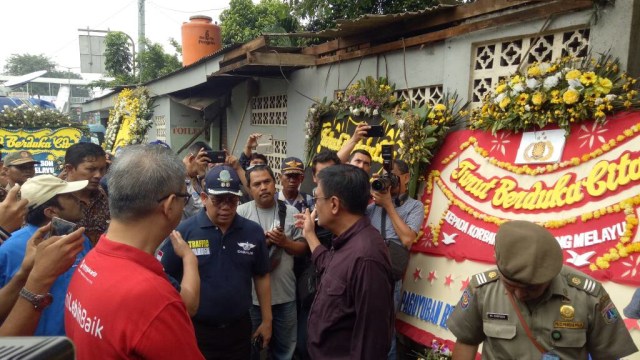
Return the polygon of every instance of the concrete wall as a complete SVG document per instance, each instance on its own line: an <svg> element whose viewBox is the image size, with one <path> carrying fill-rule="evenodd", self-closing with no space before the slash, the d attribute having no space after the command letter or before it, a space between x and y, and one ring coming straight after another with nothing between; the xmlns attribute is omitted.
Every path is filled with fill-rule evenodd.
<svg viewBox="0 0 640 360"><path fill-rule="evenodd" d="M272 134L274 139L292 141L298 134L289 129L293 124L292 112L289 110L288 115L288 126L251 126L251 103L248 103L248 82L244 82L233 88L231 96L231 103L227 109L227 150L238 157L243 150L247 139L250 134L255 133ZM287 94L287 84L285 80L262 78L258 80L258 91L257 96L261 96L280 95ZM288 103L289 109L291 109L293 99L289 96ZM288 145L289 153L295 155L291 151L292 147ZM234 141L236 144L234 149Z"/></svg>

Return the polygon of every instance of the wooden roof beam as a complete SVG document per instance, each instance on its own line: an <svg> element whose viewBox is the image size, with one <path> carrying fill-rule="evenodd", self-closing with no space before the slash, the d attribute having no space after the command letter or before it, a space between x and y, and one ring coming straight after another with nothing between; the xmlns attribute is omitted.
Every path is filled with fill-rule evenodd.
<svg viewBox="0 0 640 360"><path fill-rule="evenodd" d="M529 8L497 17L459 25L449 28L425 34L391 42L375 46L338 55L324 57L317 60L317 65L321 65L341 61L387 52L393 51L440 41L467 33L495 27L508 24L534 20L557 14L586 9L592 7L592 0L575 0L569 1L558 0L549 2L533 9Z"/></svg>
<svg viewBox="0 0 640 360"><path fill-rule="evenodd" d="M405 22L398 22L398 26L387 31L378 32L372 36L370 34L351 36L340 38L314 46L303 48L302 53L319 55L324 54L365 42L375 42L376 40L401 36L403 34L426 30L430 28L439 27L448 24L463 21L475 17L533 3L550 2L554 0L492 0L488 1L479 1L464 5L448 8L429 16L419 17L410 19Z"/></svg>

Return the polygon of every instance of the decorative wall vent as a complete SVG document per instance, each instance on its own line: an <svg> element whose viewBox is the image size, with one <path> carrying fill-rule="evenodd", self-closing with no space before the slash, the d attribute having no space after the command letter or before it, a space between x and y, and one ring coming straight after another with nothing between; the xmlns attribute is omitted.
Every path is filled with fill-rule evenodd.
<svg viewBox="0 0 640 360"><path fill-rule="evenodd" d="M527 65L535 62L552 61L567 56L585 57L589 50L590 28L567 30L539 36L541 37L530 36L508 40L503 40L495 42L475 45L473 51L473 62L470 99L473 107L480 105L483 98L501 79L517 71L521 64Z"/></svg>
<svg viewBox="0 0 640 360"><path fill-rule="evenodd" d="M287 95L274 95L272 96L268 96L254 97L252 100L252 104L251 125L266 126L287 126Z"/></svg>

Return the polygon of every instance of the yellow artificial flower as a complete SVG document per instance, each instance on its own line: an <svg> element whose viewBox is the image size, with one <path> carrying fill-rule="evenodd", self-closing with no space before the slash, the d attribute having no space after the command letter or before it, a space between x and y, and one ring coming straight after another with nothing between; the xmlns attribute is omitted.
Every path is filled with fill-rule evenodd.
<svg viewBox="0 0 640 360"><path fill-rule="evenodd" d="M495 90L497 94L499 94L505 91L505 90L507 86L507 85L503 83L499 85L498 85Z"/></svg>
<svg viewBox="0 0 640 360"><path fill-rule="evenodd" d="M602 77L598 79L598 90L604 94L608 94L612 88L613 85L611 80L607 78L602 78Z"/></svg>
<svg viewBox="0 0 640 360"><path fill-rule="evenodd" d="M532 77L536 77L541 75L541 71L539 67L537 65L533 65L528 68L527 74Z"/></svg>
<svg viewBox="0 0 640 360"><path fill-rule="evenodd" d="M563 95L563 99L564 103L570 105L575 103L579 100L580 96L579 92L577 90L570 88Z"/></svg>
<svg viewBox="0 0 640 360"><path fill-rule="evenodd" d="M529 95L525 93L521 93L518 97L517 102L521 105L526 105L529 97Z"/></svg>
<svg viewBox="0 0 640 360"><path fill-rule="evenodd" d="M506 97L499 103L499 107L504 110L510 103L511 102L510 98Z"/></svg>
<svg viewBox="0 0 640 360"><path fill-rule="evenodd" d="M435 105L434 108L435 111L445 111L447 109L445 105L440 103L439 103Z"/></svg>
<svg viewBox="0 0 640 360"><path fill-rule="evenodd" d="M522 80L522 78L518 75L516 75L512 77L510 81L510 84L513 85L520 83Z"/></svg>
<svg viewBox="0 0 640 360"><path fill-rule="evenodd" d="M575 69L570 71L565 75L565 79L568 80L578 79L582 74L579 70Z"/></svg>
<svg viewBox="0 0 640 360"><path fill-rule="evenodd" d="M597 79L597 77L595 73L593 72L586 72L580 76L580 81L583 85L588 86L594 84Z"/></svg>
<svg viewBox="0 0 640 360"><path fill-rule="evenodd" d="M533 104L538 106L542 104L544 100L544 95L540 92L535 92L532 96L532 100L531 98L532 104Z"/></svg>

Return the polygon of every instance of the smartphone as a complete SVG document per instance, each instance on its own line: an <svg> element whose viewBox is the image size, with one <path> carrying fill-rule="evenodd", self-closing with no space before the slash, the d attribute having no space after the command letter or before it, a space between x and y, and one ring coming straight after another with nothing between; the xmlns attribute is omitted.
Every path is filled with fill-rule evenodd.
<svg viewBox="0 0 640 360"><path fill-rule="evenodd" d="M259 335L254 338L253 337L252 343L253 347L257 349L258 350L262 350L263 339L263 335Z"/></svg>
<svg viewBox="0 0 640 360"><path fill-rule="evenodd" d="M211 161L213 163L224 163L226 159L226 153L223 151L207 151L207 156Z"/></svg>
<svg viewBox="0 0 640 360"><path fill-rule="evenodd" d="M255 150L257 153L264 154L273 153L273 136L270 134L263 134L259 139L258 137L258 142L256 147Z"/></svg>
<svg viewBox="0 0 640 360"><path fill-rule="evenodd" d="M382 125L370 125L370 129L367 130L366 138L367 137L383 137L384 135L384 130Z"/></svg>
<svg viewBox="0 0 640 360"><path fill-rule="evenodd" d="M78 224L61 219L57 217L53 217L51 221L51 228L49 234L51 236L61 236L66 235L74 231L78 228Z"/></svg>

